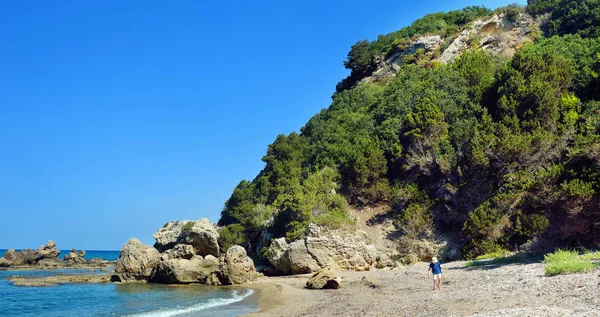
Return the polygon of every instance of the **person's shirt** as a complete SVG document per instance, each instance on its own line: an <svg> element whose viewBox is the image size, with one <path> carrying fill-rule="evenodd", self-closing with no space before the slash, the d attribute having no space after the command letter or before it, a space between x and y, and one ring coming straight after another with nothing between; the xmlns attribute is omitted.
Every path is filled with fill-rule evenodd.
<svg viewBox="0 0 600 317"><path fill-rule="evenodd" d="M441 267L439 262L435 262L437 263L430 263L429 267L432 269L432 273L435 275L441 274Z"/></svg>

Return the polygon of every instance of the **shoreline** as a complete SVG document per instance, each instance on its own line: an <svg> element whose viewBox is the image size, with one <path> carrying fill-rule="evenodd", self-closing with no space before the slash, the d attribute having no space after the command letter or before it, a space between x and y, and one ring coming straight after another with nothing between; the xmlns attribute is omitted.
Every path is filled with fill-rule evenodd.
<svg viewBox="0 0 600 317"><path fill-rule="evenodd" d="M600 317L600 269L584 273L545 277L543 263L522 263L473 267L467 267L465 262L442 263L445 272L441 290L431 291L431 278L427 276L428 263L419 263L394 270L374 270L361 272L345 271L336 271L334 275L342 277L342 287L336 290L310 290L303 287L311 274L277 277L263 277L255 282L242 285L255 291L259 310L245 315L251 317L300 316L460 316L486 317L507 316L579 316Z"/></svg>

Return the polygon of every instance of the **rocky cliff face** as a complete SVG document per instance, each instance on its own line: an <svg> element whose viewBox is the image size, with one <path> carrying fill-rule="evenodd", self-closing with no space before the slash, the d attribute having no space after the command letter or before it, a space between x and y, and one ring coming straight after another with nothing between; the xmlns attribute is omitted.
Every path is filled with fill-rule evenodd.
<svg viewBox="0 0 600 317"><path fill-rule="evenodd" d="M512 57L517 48L534 39L542 21L534 18L526 13L521 13L515 21L511 21L502 14L494 16L485 20L476 20L455 37L445 38L439 35L429 36L423 36L416 39L404 50L398 50L386 58L382 56L377 59L377 69L372 75L361 80L361 82L372 82L394 77L402 65L406 62L406 58L413 55L419 50L424 55L442 64L451 63L467 49L483 49L494 56L501 56Z"/></svg>

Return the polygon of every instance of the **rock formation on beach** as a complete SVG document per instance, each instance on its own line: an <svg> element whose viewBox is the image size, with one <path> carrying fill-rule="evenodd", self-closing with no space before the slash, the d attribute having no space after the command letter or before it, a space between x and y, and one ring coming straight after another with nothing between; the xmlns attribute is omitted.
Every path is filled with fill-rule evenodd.
<svg viewBox="0 0 600 317"><path fill-rule="evenodd" d="M323 268L328 268L338 270L346 270L365 271L370 269L374 266L389 266L393 264L388 256L378 251L374 246L367 243L365 234L359 231L354 233L338 234L322 234L323 230L318 225L310 224L307 231L306 237L292 242L288 244L284 238L274 239L267 252L267 259L277 270L284 274L298 274L315 272Z"/></svg>
<svg viewBox="0 0 600 317"><path fill-rule="evenodd" d="M208 219L205 218L197 221L172 221L168 223L162 228L157 231L153 236L156 242L153 246L161 252L171 249L179 244L194 246L195 253L202 256L209 255L218 256L220 251L218 242L219 236L218 232Z"/></svg>
<svg viewBox="0 0 600 317"><path fill-rule="evenodd" d="M216 227L207 219L203 219L196 221L173 221L166 224L153 235L156 241L154 246L143 245L138 239L131 239L123 246L112 280L118 282L143 282L177 284L197 283L210 285L233 284L240 284L252 281L258 277L253 261L248 257L244 248L237 246L230 247L225 254L220 254L221 249L218 242L219 234Z"/></svg>
<svg viewBox="0 0 600 317"><path fill-rule="evenodd" d="M138 239L132 238L123 247L116 265L113 278L114 281L124 282L145 281L151 276L154 269L158 264L159 260L159 253L154 247L143 245Z"/></svg>

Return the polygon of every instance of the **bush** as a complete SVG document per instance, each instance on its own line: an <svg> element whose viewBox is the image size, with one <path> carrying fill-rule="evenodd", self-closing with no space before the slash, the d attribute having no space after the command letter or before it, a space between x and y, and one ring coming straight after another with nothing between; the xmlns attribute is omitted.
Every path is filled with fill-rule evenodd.
<svg viewBox="0 0 600 317"><path fill-rule="evenodd" d="M585 258L585 256L580 256L576 251L558 250L556 252L544 255L544 263L546 264L545 271L545 275L552 276L562 274L580 273L589 271L599 266L590 260Z"/></svg>
<svg viewBox="0 0 600 317"><path fill-rule="evenodd" d="M586 251L582 256L582 257L584 260L595 261L600 261L600 251L592 252L590 252Z"/></svg>
<svg viewBox="0 0 600 317"><path fill-rule="evenodd" d="M188 222L182 227L182 232L189 232L194 225L194 222L192 221Z"/></svg>
<svg viewBox="0 0 600 317"><path fill-rule="evenodd" d="M239 224L231 224L226 227L222 228L219 233L220 233L219 243L223 251L228 250L231 246L236 245L245 245L246 241L244 234L244 227Z"/></svg>
<svg viewBox="0 0 600 317"><path fill-rule="evenodd" d="M511 256L502 256L488 260L480 260L470 261L465 264L466 267L476 267L488 265L494 265L507 264L523 262L524 261L523 256L519 255L513 255Z"/></svg>
<svg viewBox="0 0 600 317"><path fill-rule="evenodd" d="M494 252L481 255L476 257L475 260L480 260L495 259L499 258L504 257L509 254L511 252L505 249L500 249Z"/></svg>
<svg viewBox="0 0 600 317"><path fill-rule="evenodd" d="M505 7L499 8L494 12L499 13L504 13L507 20L511 22L515 22L518 18L520 14L524 11L524 7L518 4L512 4Z"/></svg>

